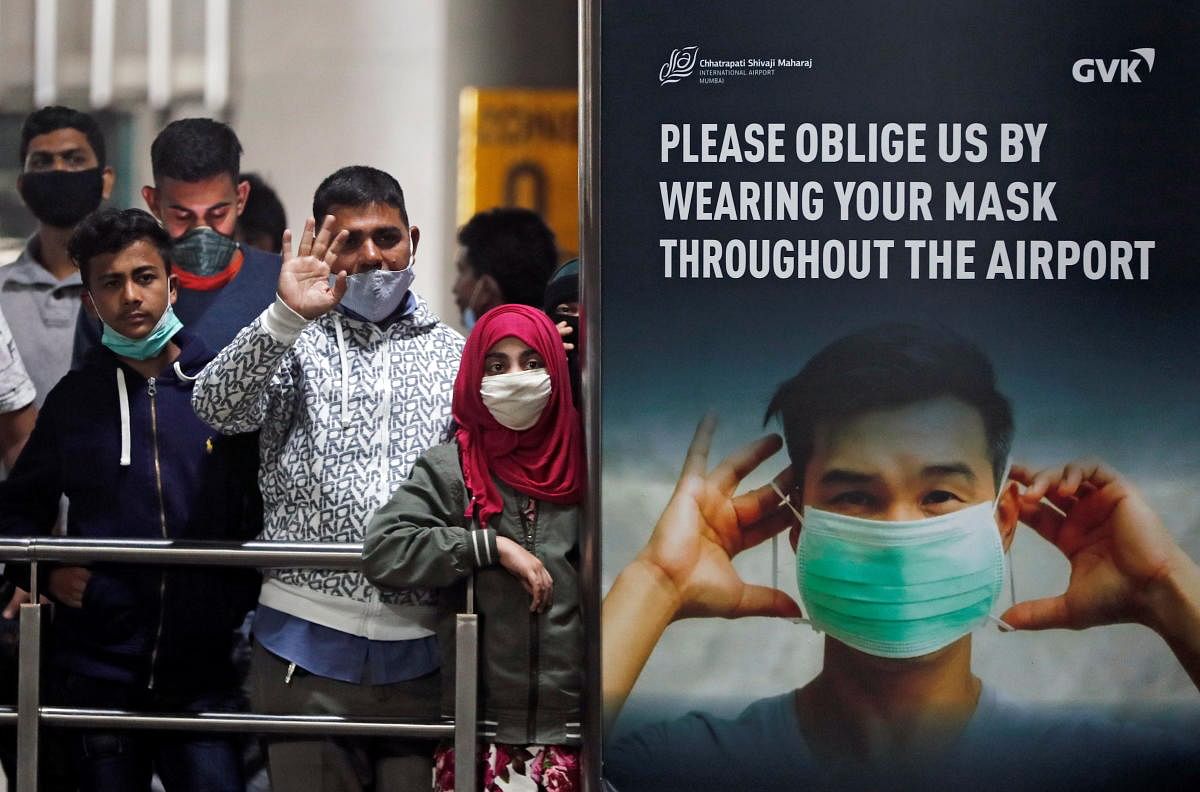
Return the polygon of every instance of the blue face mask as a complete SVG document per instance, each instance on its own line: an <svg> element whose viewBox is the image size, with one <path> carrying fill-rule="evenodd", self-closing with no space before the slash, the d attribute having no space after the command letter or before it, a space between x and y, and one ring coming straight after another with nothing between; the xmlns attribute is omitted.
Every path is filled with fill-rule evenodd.
<svg viewBox="0 0 1200 792"><path fill-rule="evenodd" d="M473 307L473 303L482 285L482 278L476 275L476 281L471 293L467 301L467 306L461 313L464 326L468 333L472 330L479 318L477 312Z"/></svg>
<svg viewBox="0 0 1200 792"><path fill-rule="evenodd" d="M952 513L920 520L893 522L863 519L805 507L797 553L797 578L801 598L813 627L860 651L883 658L911 658L935 652L986 623L1003 584L1006 560L994 515L995 502L984 502Z"/></svg>
<svg viewBox="0 0 1200 792"><path fill-rule="evenodd" d="M116 354L120 356L138 360L145 360L158 355L170 340L183 325L174 312L172 307L170 303L150 333L140 339L133 339L119 333L102 321L103 330L101 337L102 344Z"/></svg>
<svg viewBox="0 0 1200 792"><path fill-rule="evenodd" d="M341 300L341 305L358 315L372 322L379 322L391 315L397 310L410 289L415 277L414 266L414 258L410 257L409 266L402 270L386 270L382 268L349 276L347 280L347 289ZM334 281L335 276L331 276L331 286Z"/></svg>

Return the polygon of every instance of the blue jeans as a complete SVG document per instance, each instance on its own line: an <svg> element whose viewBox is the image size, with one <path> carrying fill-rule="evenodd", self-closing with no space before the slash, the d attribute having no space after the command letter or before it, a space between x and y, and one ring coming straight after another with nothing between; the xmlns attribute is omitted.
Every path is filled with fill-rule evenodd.
<svg viewBox="0 0 1200 792"><path fill-rule="evenodd" d="M244 792L239 741L236 735L139 730L119 731L72 730L66 733L66 741L78 779L80 792L133 792L150 789L152 774L157 773L167 792ZM55 702L64 706L160 712L232 711L236 700L234 693L181 696L165 692L144 690L67 672L57 678L55 686Z"/></svg>

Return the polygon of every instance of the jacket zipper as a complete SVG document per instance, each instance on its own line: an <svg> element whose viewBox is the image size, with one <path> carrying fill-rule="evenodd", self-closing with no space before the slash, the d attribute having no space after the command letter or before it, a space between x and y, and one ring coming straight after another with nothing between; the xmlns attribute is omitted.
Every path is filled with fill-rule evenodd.
<svg viewBox="0 0 1200 792"><path fill-rule="evenodd" d="M160 518L160 525L163 538L168 538L165 512L165 508L157 430L157 417L156 402L157 386L156 379L152 377L147 380L148 394L150 398L150 408L154 466ZM158 623L150 661L149 689L153 689L155 684L156 666L164 625L165 597L165 568L160 573L160 602Z"/></svg>
<svg viewBox="0 0 1200 792"><path fill-rule="evenodd" d="M537 708L538 704L539 653L539 612L530 612L530 633L529 651L530 655L527 727L527 744L536 743ZM531 498L526 500L521 512L521 518L525 528L526 549L534 554L536 518L529 519L533 502Z"/></svg>

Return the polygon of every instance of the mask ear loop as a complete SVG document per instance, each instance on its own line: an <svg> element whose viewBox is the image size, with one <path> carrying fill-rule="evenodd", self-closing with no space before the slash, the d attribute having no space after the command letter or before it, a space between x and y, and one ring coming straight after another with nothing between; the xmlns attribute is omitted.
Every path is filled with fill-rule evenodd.
<svg viewBox="0 0 1200 792"><path fill-rule="evenodd" d="M1000 500L1005 492L1012 466L1012 461L1010 457L1006 462L1000 481L999 489L993 507L993 515L998 509ZM1004 562L1008 572L1010 595L1010 607L1016 604L1014 577L1011 553L1006 553L1004 557ZM1014 632L1015 628L1000 618L989 613L987 617L988 621L995 624L1000 632Z"/></svg>
<svg viewBox="0 0 1200 792"><path fill-rule="evenodd" d="M791 503L791 494L785 494L778 486L773 479L769 484L774 491L781 499L777 507L787 506L797 518L798 525L802 530L804 519L802 513ZM775 534L772 538L772 587L778 590L778 542L779 534ZM790 619L793 624L811 624L811 619L802 616Z"/></svg>

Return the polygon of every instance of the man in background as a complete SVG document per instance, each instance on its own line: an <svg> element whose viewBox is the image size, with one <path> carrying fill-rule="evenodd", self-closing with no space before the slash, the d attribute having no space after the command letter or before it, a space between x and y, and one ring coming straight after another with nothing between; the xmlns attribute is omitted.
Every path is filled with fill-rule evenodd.
<svg viewBox="0 0 1200 792"><path fill-rule="evenodd" d="M100 128L92 116L64 106L48 106L35 111L26 118L21 131L20 156L22 169L16 184L24 203L39 223L16 260L0 269L0 302L21 355L36 390L36 402L39 408L51 387L69 370L77 318L80 312L82 285L78 272L67 254L66 244L76 225L110 195L116 175L106 161L106 145Z"/></svg>
<svg viewBox="0 0 1200 792"><path fill-rule="evenodd" d="M280 257L235 242L234 236L237 220L244 210L252 186L240 177L241 144L233 130L225 124L208 118L185 118L168 124L150 146L154 186L143 186L141 194L152 214L160 221L172 239L171 259L180 288L175 310L181 321L211 348L221 349L273 301L280 268ZM87 351L99 345L99 322L92 319L79 322L73 365L78 366Z"/></svg>
<svg viewBox="0 0 1200 792"><path fill-rule="evenodd" d="M251 186L244 210L238 220L235 232L235 237L239 243L274 254L280 254L282 235L287 226L285 210L275 191L257 173L246 173L243 179Z"/></svg>
<svg viewBox="0 0 1200 792"><path fill-rule="evenodd" d="M465 327L470 330L477 318L498 305L512 303L541 307L547 285L558 261L553 232L535 212L520 208L498 208L476 214L458 232L459 249L456 258L457 278L453 287L453 293Z"/></svg>

